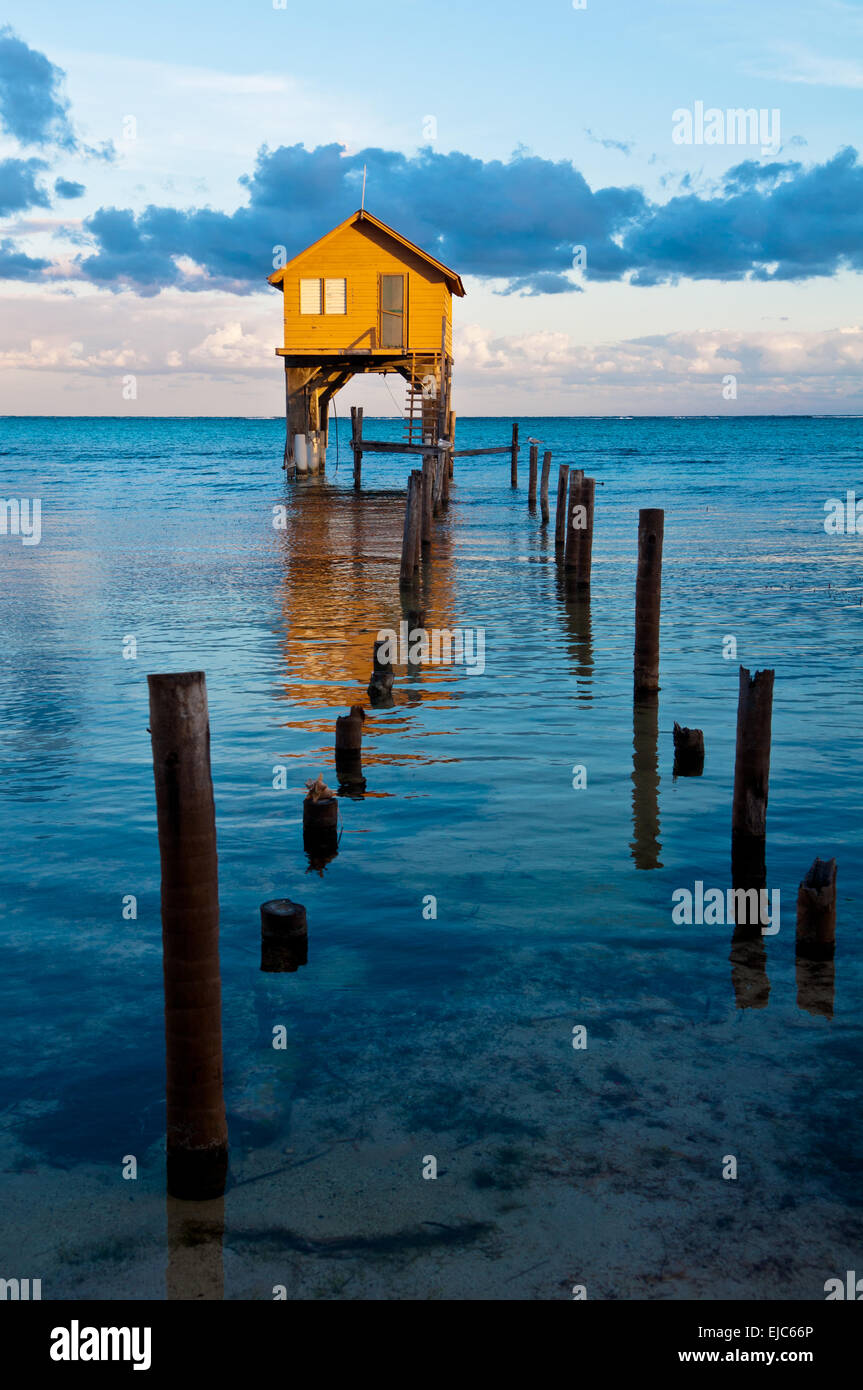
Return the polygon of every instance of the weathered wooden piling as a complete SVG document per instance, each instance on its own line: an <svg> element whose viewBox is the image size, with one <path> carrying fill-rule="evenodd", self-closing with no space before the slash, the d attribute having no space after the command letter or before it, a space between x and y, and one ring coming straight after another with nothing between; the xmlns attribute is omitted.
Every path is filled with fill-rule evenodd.
<svg viewBox="0 0 863 1390"><path fill-rule="evenodd" d="M422 495L422 516L421 539L423 547L430 546L432 534L433 505L434 461L431 455L423 456L422 471L423 486Z"/></svg>
<svg viewBox="0 0 863 1390"><path fill-rule="evenodd" d="M217 842L210 759L209 728L205 673L199 672L148 675L149 703L161 869L161 898L167 1070L167 1182L169 1195L186 1200L206 1200L224 1193L228 1160L228 1139L223 1090Z"/></svg>
<svg viewBox="0 0 863 1390"><path fill-rule="evenodd" d="M545 451L543 457L540 488L541 519L543 525L547 525L550 517L549 504L549 480L552 456L552 451Z"/></svg>
<svg viewBox="0 0 863 1390"><path fill-rule="evenodd" d="M294 972L308 961L308 939L307 916L305 907L288 899L274 899L261 904L261 970L268 973Z"/></svg>
<svg viewBox="0 0 863 1390"><path fill-rule="evenodd" d="M812 961L828 961L833 959L835 950L837 862L835 858L825 861L817 857L799 887L797 902L796 937L796 955Z"/></svg>
<svg viewBox="0 0 863 1390"><path fill-rule="evenodd" d="M561 463L559 470L556 509L555 538L555 544L557 552L563 552L565 547L567 527L567 502L569 466Z"/></svg>
<svg viewBox="0 0 863 1390"><path fill-rule="evenodd" d="M528 499L529 505L532 509L536 506L537 492L538 466L538 444L531 444L529 452L529 478Z"/></svg>
<svg viewBox="0 0 863 1390"><path fill-rule="evenodd" d="M570 492L569 521L565 551L565 567L568 582L585 591L590 588L595 500L595 480L584 476L583 470L571 470L570 475Z"/></svg>
<svg viewBox="0 0 863 1390"><path fill-rule="evenodd" d="M634 685L635 693L659 691L659 654L662 554L664 530L664 511L660 509L641 509L639 513L638 550L635 615Z"/></svg>
<svg viewBox="0 0 863 1390"><path fill-rule="evenodd" d="M362 769L362 737L365 714L361 705L352 705L349 715L337 717L335 729L335 757L336 773L341 787L349 794L365 787L365 780Z"/></svg>
<svg viewBox="0 0 863 1390"><path fill-rule="evenodd" d="M568 476L568 498L566 512L564 538L564 569L568 571L575 568L576 543L574 522L583 520L583 514L579 509L582 505L580 499L584 474L583 470L570 468Z"/></svg>
<svg viewBox="0 0 863 1390"><path fill-rule="evenodd" d="M513 423L512 430L511 459L511 486L514 488L518 486L518 464L519 442L519 427L518 423Z"/></svg>
<svg viewBox="0 0 863 1390"><path fill-rule="evenodd" d="M363 418L363 407L351 407L352 429L352 446L354 454L354 468L353 473L354 487L359 489L361 485Z"/></svg>
<svg viewBox="0 0 863 1390"><path fill-rule="evenodd" d="M422 520L418 514L422 509L421 482L422 476L419 470L413 470L409 475L406 492L405 512L400 570L400 584L409 585L413 583L415 569L419 560L418 552L419 548L418 535Z"/></svg>
<svg viewBox="0 0 863 1390"><path fill-rule="evenodd" d="M307 782L308 791L303 803L303 829L310 832L327 831L338 826L338 799L326 785L323 778L320 774L317 779Z"/></svg>
<svg viewBox="0 0 863 1390"><path fill-rule="evenodd" d="M750 671L740 666L740 672L732 820L732 854L733 872L749 878L763 862L765 851L774 679L774 670L761 671L750 677Z"/></svg>
<svg viewBox="0 0 863 1390"><path fill-rule="evenodd" d="M454 458L457 417L456 413L450 409L449 415L448 430L447 436L450 442L450 447L448 455L448 475L451 480L454 475ZM449 489L447 489L447 497L449 494Z"/></svg>
<svg viewBox="0 0 863 1390"><path fill-rule="evenodd" d="M704 760L704 732L698 729L683 727L675 722L673 728L674 759L673 776L699 776L703 774Z"/></svg>
<svg viewBox="0 0 863 1390"><path fill-rule="evenodd" d="M411 544L411 551L413 559L413 569L415 573L420 566L422 555L422 532L424 501L424 481L421 469L415 469L411 471L410 478L413 482L414 494L411 506L412 521Z"/></svg>

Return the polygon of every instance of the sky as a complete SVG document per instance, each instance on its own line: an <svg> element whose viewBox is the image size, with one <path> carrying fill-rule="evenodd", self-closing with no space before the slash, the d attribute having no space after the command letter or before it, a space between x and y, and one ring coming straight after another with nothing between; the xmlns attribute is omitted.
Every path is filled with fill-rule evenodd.
<svg viewBox="0 0 863 1390"><path fill-rule="evenodd" d="M152 0L141 10L92 0L69 6L7 0L0 21L0 414L276 415L282 412L281 295L266 284L276 245L294 254L357 209L367 168L366 207L460 272L468 295L455 303L454 405L459 415L863 413L863 0L723 0L533 0L449 0L298 5L297 0L247 0L208 4ZM355 378L337 398L340 412L357 403L374 413L398 414L404 391L385 378ZM755 122L727 115L753 110Z"/></svg>

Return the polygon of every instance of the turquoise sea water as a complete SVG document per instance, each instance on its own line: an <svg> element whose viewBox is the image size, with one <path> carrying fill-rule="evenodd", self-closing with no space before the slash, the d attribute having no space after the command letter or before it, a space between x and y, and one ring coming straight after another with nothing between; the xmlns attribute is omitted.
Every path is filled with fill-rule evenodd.
<svg viewBox="0 0 863 1390"><path fill-rule="evenodd" d="M396 668L394 708L367 711L364 798L342 798L339 854L325 866L310 866L300 832L305 779L333 775L333 720L365 696L375 635L405 616L397 581L407 460L367 454L356 495L344 422L338 461L333 430L326 476L285 482L279 420L7 419L0 422L0 495L42 499L41 543L1 535L0 805L3 1241L1 1274L43 1278L43 1297L160 1297L201 1276L210 1296L270 1298L277 1284L295 1298L566 1298L578 1282L594 1297L823 1297L823 1281L858 1265L861 1233L861 753L863 749L863 538L824 533L825 500L863 489L861 422L847 419L547 419L521 420L520 489L510 489L508 455L461 460L421 581L427 627L484 629L485 667ZM218 1276L178 1266L164 1201L164 1066L158 864L146 673L196 669L207 671L220 860L225 1071L232 1181L217 1217ZM728 928L672 924L674 889L728 885L738 665L776 668L767 854L768 886L781 889L781 928L735 993ZM527 437L552 450L552 528L558 463L585 468L598 482L591 603L576 602L559 587L552 537L527 507ZM637 513L641 506L666 509L658 729L633 719L631 686ZM796 887L817 854L839 859L836 976L796 977L793 937ZM292 975L260 973L258 905L276 895L304 902L309 918L309 963ZM707 760L702 778L672 778L672 722L704 728ZM507 443L509 420L460 419L457 448ZM366 421L366 436L399 438L400 421ZM124 1156L138 1158L137 1181L121 1178ZM738 1179L721 1178L725 1155L737 1157ZM272 1049L276 1025L288 1027L288 1048ZM575 1026L587 1027L587 1049L571 1047ZM586 767L587 788L573 789L574 766ZM438 1178L422 1178L425 1157L436 1157ZM126 896L137 898L137 919L123 919Z"/></svg>

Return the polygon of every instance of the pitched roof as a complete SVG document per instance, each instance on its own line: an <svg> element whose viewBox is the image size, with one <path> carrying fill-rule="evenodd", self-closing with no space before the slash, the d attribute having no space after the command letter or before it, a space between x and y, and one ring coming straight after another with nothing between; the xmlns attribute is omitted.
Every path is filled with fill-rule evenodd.
<svg viewBox="0 0 863 1390"><path fill-rule="evenodd" d="M275 286L280 285L288 266L308 254L309 251L321 246L343 229L363 222L367 222L434 267L443 275L452 293L463 298L465 291L460 276L437 259L365 210L359 210L324 236L305 249L268 277L269 283Z"/></svg>

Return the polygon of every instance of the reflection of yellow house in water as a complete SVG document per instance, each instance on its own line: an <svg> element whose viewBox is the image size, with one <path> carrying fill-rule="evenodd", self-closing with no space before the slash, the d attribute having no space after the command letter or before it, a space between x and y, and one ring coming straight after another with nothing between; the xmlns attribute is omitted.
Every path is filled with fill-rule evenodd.
<svg viewBox="0 0 863 1390"><path fill-rule="evenodd" d="M371 673L374 641L380 629L397 629L408 611L399 592L398 566L404 518L404 493L356 493L320 486L297 489L289 502L287 529L277 533L284 547L285 576L282 588L287 699L301 707L320 709L321 713L309 719L287 720L288 725L326 734L324 747L333 747L335 716L357 702L366 706L367 726L402 732L410 704L429 699L449 701L455 672L451 666L427 666L407 680L404 668L396 667L395 705L404 707L404 716L393 710L378 721L365 693ZM433 562L426 567L421 599L427 626L453 627L453 561L448 532L443 526L436 536ZM388 757L370 751L363 756L366 762L384 761Z"/></svg>

